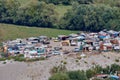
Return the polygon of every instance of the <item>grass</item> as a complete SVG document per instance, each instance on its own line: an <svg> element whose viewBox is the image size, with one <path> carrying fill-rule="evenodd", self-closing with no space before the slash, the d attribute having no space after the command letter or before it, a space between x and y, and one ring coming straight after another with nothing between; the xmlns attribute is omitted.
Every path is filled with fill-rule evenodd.
<svg viewBox="0 0 120 80"><path fill-rule="evenodd" d="M71 33L77 33L78 31L63 30L56 29L46 28L42 28L32 27L22 26L7 24L0 24L0 38L3 40L10 40L18 38L24 38L38 36L43 35L51 37L56 37L56 36L61 34L62 35L67 35Z"/></svg>

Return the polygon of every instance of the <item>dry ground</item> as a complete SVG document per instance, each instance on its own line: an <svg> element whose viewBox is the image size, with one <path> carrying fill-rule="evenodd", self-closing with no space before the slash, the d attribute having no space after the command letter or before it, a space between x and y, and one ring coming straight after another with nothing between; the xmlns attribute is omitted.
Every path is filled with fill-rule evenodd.
<svg viewBox="0 0 120 80"><path fill-rule="evenodd" d="M4 65L3 62L0 62L0 80L48 80L49 76L50 78L50 73L49 73L51 68L53 68L53 67L58 65L62 63L60 62L63 61L67 62L66 66L68 70L85 70L92 67L93 65L93 63L99 65L103 66L104 68L107 64L108 65L115 63L120 65L120 62L116 62L115 59L119 59L120 61L120 54L116 53L106 52L108 53L104 53L97 55L91 55L90 57L90 55L85 58L79 59L77 59L77 56L79 55L72 57L74 56L62 55L64 56L56 55L58 56L53 56L47 59L48 60L34 62L30 63L20 62L11 61L7 61L6 65L5 63ZM78 60L78 62L75 61Z"/></svg>

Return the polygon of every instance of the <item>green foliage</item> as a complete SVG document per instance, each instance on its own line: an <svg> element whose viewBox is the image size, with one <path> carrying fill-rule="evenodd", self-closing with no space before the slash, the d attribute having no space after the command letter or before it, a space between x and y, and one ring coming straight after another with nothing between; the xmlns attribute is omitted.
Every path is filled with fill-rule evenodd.
<svg viewBox="0 0 120 80"><path fill-rule="evenodd" d="M62 65L57 66L55 66L51 69L50 73L52 74L59 73L63 72L62 73L67 71L67 70L66 66L61 64Z"/></svg>
<svg viewBox="0 0 120 80"><path fill-rule="evenodd" d="M6 62L3 62L3 64L6 64Z"/></svg>
<svg viewBox="0 0 120 80"><path fill-rule="evenodd" d="M119 71L120 70L120 66L116 64L112 64L111 67L111 72L114 73L116 72L114 71Z"/></svg>
<svg viewBox="0 0 120 80"><path fill-rule="evenodd" d="M32 62L36 61L45 60L47 58L43 57L39 57L41 58L35 58L29 59L25 59L25 62Z"/></svg>
<svg viewBox="0 0 120 80"><path fill-rule="evenodd" d="M108 67L102 68L102 67L97 65L92 68L85 71L78 71L80 70L76 71L71 71L65 72L63 73L62 71L62 74L66 75L67 77L67 79L72 80L88 80L92 77L93 77L97 74L115 74L115 72L120 70L120 65L114 64L110 65L112 66L106 66ZM56 72L55 72L53 76L52 74L52 78L51 76L49 80L64 80L61 78L61 74L58 73L61 73L61 72L56 71L58 70L57 66L56 68L55 66L54 69ZM104 80L112 80L108 78L106 79ZM102 80L100 79L96 79L98 78L94 79L95 80Z"/></svg>
<svg viewBox="0 0 120 80"><path fill-rule="evenodd" d="M113 6L120 7L120 0L95 0L92 2L96 3L108 5Z"/></svg>
<svg viewBox="0 0 120 80"><path fill-rule="evenodd" d="M115 62L119 62L119 59L115 59Z"/></svg>
<svg viewBox="0 0 120 80"><path fill-rule="evenodd" d="M0 58L0 61L5 61L7 59L5 58Z"/></svg>
<svg viewBox="0 0 120 80"><path fill-rule="evenodd" d="M71 30L75 30L94 31L98 31L104 29L109 29L120 30L120 8L119 10L120 5L120 1L118 0L28 0L30 1L24 0L0 0L0 23L5 23L21 25L26 25L31 27L35 26L40 27L57 28ZM1 34L4 32L0 29L0 36L5 36L5 34ZM3 37L0 37L0 41L3 41ZM72 4L73 8L71 10L71 6Z"/></svg>
<svg viewBox="0 0 120 80"><path fill-rule="evenodd" d="M70 80L67 74L63 73L58 73L54 74L51 78L48 79L51 80Z"/></svg>
<svg viewBox="0 0 120 80"><path fill-rule="evenodd" d="M84 71L69 71L71 72L67 72L68 76L69 76L70 80L88 80L86 76Z"/></svg>
<svg viewBox="0 0 120 80"><path fill-rule="evenodd" d="M60 34L63 35L67 35L71 33L77 33L77 31L63 30L56 29L46 28L39 28L33 27L31 28L27 26L20 26L16 25L4 24L0 24L0 31L1 29L3 34L5 34L1 36L3 40L10 40L18 38L26 38L34 36L38 36L43 35L50 37L55 37Z"/></svg>
<svg viewBox="0 0 120 80"><path fill-rule="evenodd" d="M77 30L92 31L98 31L104 29L111 29L118 30L120 29L119 27L120 19L119 21L120 17L120 9L116 7L111 7L107 5L92 5L94 4L88 5L79 5L75 4L74 6L73 4L73 9L68 11L68 12L65 16L61 22L60 27L60 28L73 30Z"/></svg>
<svg viewBox="0 0 120 80"><path fill-rule="evenodd" d="M66 5L70 5L74 2L76 2L80 4L86 4L93 3L93 0L38 0L41 1L45 1L47 3L52 3L56 5L61 4Z"/></svg>
<svg viewBox="0 0 120 80"><path fill-rule="evenodd" d="M0 15L0 22L9 23L11 23L21 25L35 26L48 27L53 27L56 25L53 23L57 23L57 14L54 9L55 7L55 6L51 4L47 4L44 2L40 2L36 0L32 1L25 6L23 6L21 7L19 2L15 0L0 0L0 9L1 7L0 12L1 12Z"/></svg>

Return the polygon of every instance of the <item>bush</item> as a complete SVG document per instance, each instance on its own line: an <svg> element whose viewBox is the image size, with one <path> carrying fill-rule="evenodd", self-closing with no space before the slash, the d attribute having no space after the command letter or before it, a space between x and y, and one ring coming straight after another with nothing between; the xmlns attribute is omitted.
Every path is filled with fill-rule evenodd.
<svg viewBox="0 0 120 80"><path fill-rule="evenodd" d="M5 61L7 59L5 58L0 58L0 61Z"/></svg>
<svg viewBox="0 0 120 80"><path fill-rule="evenodd" d="M70 80L67 74L63 73L58 73L54 74L51 78L50 76L49 80Z"/></svg>
<svg viewBox="0 0 120 80"><path fill-rule="evenodd" d="M115 62L119 62L119 59L115 59Z"/></svg>
<svg viewBox="0 0 120 80"><path fill-rule="evenodd" d="M79 62L79 60L76 60L76 62Z"/></svg>
<svg viewBox="0 0 120 80"><path fill-rule="evenodd" d="M3 64L6 64L6 62L3 62Z"/></svg>
<svg viewBox="0 0 120 80"><path fill-rule="evenodd" d="M41 58L38 58L26 59L26 62L32 62L41 60L45 60L47 58L43 57L39 57Z"/></svg>
<svg viewBox="0 0 120 80"><path fill-rule="evenodd" d="M58 65L60 66L55 66L51 69L50 73L52 74L56 73L65 72L67 71L67 69L65 65Z"/></svg>
<svg viewBox="0 0 120 80"><path fill-rule="evenodd" d="M85 64L89 64L85 61L84 62Z"/></svg>
<svg viewBox="0 0 120 80"><path fill-rule="evenodd" d="M21 57L14 57L14 59L13 57L14 61L20 61L21 62L26 61L26 59Z"/></svg>
<svg viewBox="0 0 120 80"><path fill-rule="evenodd" d="M68 75L70 79L71 80L88 80L86 76L84 71L71 71L67 72Z"/></svg>
<svg viewBox="0 0 120 80"><path fill-rule="evenodd" d="M65 62L64 60L63 64L67 64L66 60Z"/></svg>

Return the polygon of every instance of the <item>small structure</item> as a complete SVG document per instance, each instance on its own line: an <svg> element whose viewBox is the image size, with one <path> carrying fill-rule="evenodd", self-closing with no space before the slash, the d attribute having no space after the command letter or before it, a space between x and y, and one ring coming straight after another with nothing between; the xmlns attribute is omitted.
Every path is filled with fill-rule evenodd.
<svg viewBox="0 0 120 80"><path fill-rule="evenodd" d="M70 41L68 40L63 41L61 42L62 46L70 46Z"/></svg>
<svg viewBox="0 0 120 80"><path fill-rule="evenodd" d="M64 35L58 35L58 40L65 40L69 37L68 36Z"/></svg>

